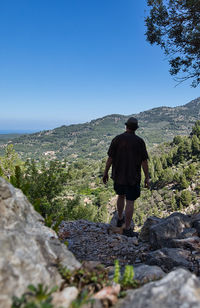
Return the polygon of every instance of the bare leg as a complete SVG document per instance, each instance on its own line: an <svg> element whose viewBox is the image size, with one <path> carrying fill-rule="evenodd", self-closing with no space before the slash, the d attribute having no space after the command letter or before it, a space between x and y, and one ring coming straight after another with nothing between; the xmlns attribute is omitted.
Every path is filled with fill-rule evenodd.
<svg viewBox="0 0 200 308"><path fill-rule="evenodd" d="M118 217L120 220L123 218L123 213L125 202L125 196L123 195L118 195L117 203Z"/></svg>
<svg viewBox="0 0 200 308"><path fill-rule="evenodd" d="M134 208L134 201L126 200L125 216L125 227L126 229L130 229L131 222L133 214Z"/></svg>

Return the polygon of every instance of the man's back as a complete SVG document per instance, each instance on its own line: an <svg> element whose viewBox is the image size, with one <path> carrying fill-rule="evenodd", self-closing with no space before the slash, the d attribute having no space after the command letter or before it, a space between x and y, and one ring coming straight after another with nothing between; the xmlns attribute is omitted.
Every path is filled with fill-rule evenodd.
<svg viewBox="0 0 200 308"><path fill-rule="evenodd" d="M147 160L148 156L146 149L145 143L144 143L143 139L138 136L133 132L126 132L119 135L114 138L111 143L110 147L108 151L108 155L112 158L112 177L115 183L123 185L135 185L136 183L140 183L141 177L141 165L142 161Z"/></svg>

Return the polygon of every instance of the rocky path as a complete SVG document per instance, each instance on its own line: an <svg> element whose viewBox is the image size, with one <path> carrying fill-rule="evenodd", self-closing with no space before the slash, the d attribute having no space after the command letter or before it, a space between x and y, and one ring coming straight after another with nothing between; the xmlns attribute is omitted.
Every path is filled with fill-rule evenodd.
<svg viewBox="0 0 200 308"><path fill-rule="evenodd" d="M12 296L21 296L27 289L28 284L38 285L38 283L51 287L57 285L59 290L53 294L53 306L57 308L62 306L68 308L74 299L79 305L81 291L74 286L63 285L63 281L58 270L58 264L70 270L80 269L82 265L78 261L89 261L91 267L97 261L109 266L109 277L110 285L93 294L95 301L87 304L84 308L100 308L107 307L112 304L114 308L141 308L145 307L152 308L200 308L200 299L199 295L200 285L200 214L190 216L179 213L175 213L164 219L153 217L148 218L141 231L139 238L128 238L115 232L121 231L116 228L116 214L113 218L110 225L101 223L94 223L82 220L71 222L63 222L60 229L59 236L62 242L68 242L68 248L59 241L55 232L44 226L43 219L33 208L21 191L15 188L0 177L0 207L1 211L0 222L0 308L10 308L12 304ZM140 287L128 290L125 298L118 300L120 285L112 285L113 271L113 264L115 259L119 260L122 272L125 264L134 264L134 278L140 282Z"/></svg>
<svg viewBox="0 0 200 308"><path fill-rule="evenodd" d="M63 241L67 241L69 250L74 254L79 261L88 260L97 261L102 263L107 266L113 265L115 259L119 260L121 265L125 264L142 265L157 265L167 273L178 267L186 268L199 275L200 273L200 240L199 236L200 232L200 214L191 216L178 213L174 213L168 217L162 219L154 217L150 217L145 223L138 238L130 238L113 232L119 231L114 226L116 222L116 214L113 218L110 225L102 223L95 223L82 220L70 222L62 222L60 230L60 236Z"/></svg>
<svg viewBox="0 0 200 308"><path fill-rule="evenodd" d="M142 262L137 257L138 253L145 249L149 249L149 245L139 244L137 237L131 238L118 234L112 233L109 229L109 225L102 223L94 223L82 220L77 221L68 222L64 222L61 224L60 235L65 240L67 240L68 244L68 249L75 255L77 259L81 261L85 260L92 261L98 261L106 265L113 265L114 260L118 259L122 265L123 264L131 263L130 264Z"/></svg>

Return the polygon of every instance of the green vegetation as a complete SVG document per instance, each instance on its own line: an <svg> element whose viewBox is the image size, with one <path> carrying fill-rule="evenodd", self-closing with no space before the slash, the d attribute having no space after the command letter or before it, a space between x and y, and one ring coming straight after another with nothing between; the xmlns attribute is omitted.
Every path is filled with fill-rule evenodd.
<svg viewBox="0 0 200 308"><path fill-rule="evenodd" d="M0 174L9 181L16 187L21 189L28 198L35 208L45 219L46 225L53 228L57 231L59 225L62 220L70 220L85 219L97 222L109 222L110 217L115 204L112 180L109 180L107 186L103 186L102 179L106 158L101 160L79 159L73 162L65 160L46 160L36 161L32 159L23 162L15 151L11 144L5 150L4 156L0 157ZM197 121L193 127L189 136L175 136L172 142L161 144L154 153L150 155L149 165L149 169L151 180L151 191L143 188L144 176L142 173L142 190L141 197L136 201L134 215L134 219L137 227L141 227L148 216L153 215L163 217L174 211L181 211L189 213L195 209L195 205L199 199L200 175L200 121Z"/></svg>
<svg viewBox="0 0 200 308"><path fill-rule="evenodd" d="M147 39L150 43L159 45L164 51L169 60L170 67L171 67L170 71L171 75L175 75L179 74L180 76L178 80L183 81L191 78L193 81L191 86L196 87L200 84L200 64L199 60L200 48L199 44L200 32L199 22L200 14L200 4L199 0L179 1L181 0L148 0L147 2L150 9L149 15L146 19L147 32L146 33Z"/></svg>
<svg viewBox="0 0 200 308"><path fill-rule="evenodd" d="M120 284L123 290L127 289L128 288L133 288L138 287L139 284L138 283L135 279L134 281L134 270L132 265L125 265L125 267L124 272L122 277L121 277L119 261L117 260L114 261L115 265L114 276L113 281Z"/></svg>
<svg viewBox="0 0 200 308"><path fill-rule="evenodd" d="M38 284L37 288L33 285L29 285L28 288L28 292L25 293L19 298L15 296L13 298L13 302L11 308L53 308L52 301L52 293L53 293L59 288L55 287L53 288L49 291L48 292L48 287L41 285L43 284Z"/></svg>

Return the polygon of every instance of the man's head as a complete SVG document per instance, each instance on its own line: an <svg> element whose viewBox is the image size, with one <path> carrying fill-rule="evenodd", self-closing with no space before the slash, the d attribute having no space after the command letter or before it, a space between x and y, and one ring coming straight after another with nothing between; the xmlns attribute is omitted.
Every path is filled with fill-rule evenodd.
<svg viewBox="0 0 200 308"><path fill-rule="evenodd" d="M136 118L132 117L130 117L125 124L127 129L134 131L139 127L138 124L138 120Z"/></svg>

